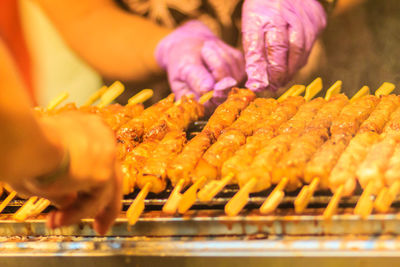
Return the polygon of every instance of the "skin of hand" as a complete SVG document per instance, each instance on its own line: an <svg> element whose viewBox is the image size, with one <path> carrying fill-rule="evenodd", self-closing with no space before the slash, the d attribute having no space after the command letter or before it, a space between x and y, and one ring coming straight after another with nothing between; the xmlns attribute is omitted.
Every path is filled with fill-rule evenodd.
<svg viewBox="0 0 400 267"><path fill-rule="evenodd" d="M98 116L73 111L64 113L54 116L41 118L40 124L47 137L54 143L59 142L69 152L70 162L68 173L49 185L39 185L35 179L24 179L11 184L17 191L29 196L36 195L50 200L59 209L48 215L48 220L47 224L50 228L54 228L77 223L83 218L95 218L94 229L100 234L105 234L110 227L121 210L122 189L120 167L116 159L116 147L113 133Z"/></svg>
<svg viewBox="0 0 400 267"><path fill-rule="evenodd" d="M326 26L326 15L325 11L319 2L315 0L246 0L243 5L242 12L242 25L243 45L246 63L246 71L248 79L246 83L246 87L256 92L261 92L266 90L275 91L287 83L299 69L305 65L314 43L319 34Z"/></svg>
<svg viewBox="0 0 400 267"><path fill-rule="evenodd" d="M164 38L158 45L155 53L157 61L162 68L166 69L170 85L172 90L176 95L178 99L184 95L193 94L198 97L211 90L214 90L215 103L225 98L230 88L243 80L245 76L244 65L244 59L242 53L226 44L215 35L202 23L198 21L189 21Z"/></svg>

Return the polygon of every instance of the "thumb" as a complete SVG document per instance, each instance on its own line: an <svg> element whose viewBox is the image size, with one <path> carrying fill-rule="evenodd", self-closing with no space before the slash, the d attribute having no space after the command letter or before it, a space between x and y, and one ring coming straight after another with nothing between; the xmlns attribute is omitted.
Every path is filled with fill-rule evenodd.
<svg viewBox="0 0 400 267"><path fill-rule="evenodd" d="M231 77L226 77L221 80L215 84L213 92L213 97L208 101L204 104L206 112L206 116L209 116L213 112L216 107L225 101L229 93L232 88L233 87L237 85L237 81Z"/></svg>

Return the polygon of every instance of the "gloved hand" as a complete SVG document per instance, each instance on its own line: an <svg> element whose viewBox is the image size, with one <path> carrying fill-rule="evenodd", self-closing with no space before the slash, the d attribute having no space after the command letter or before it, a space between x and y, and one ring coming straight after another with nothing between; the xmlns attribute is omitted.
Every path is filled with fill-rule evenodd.
<svg viewBox="0 0 400 267"><path fill-rule="evenodd" d="M215 98L214 103L220 102L220 99L225 99L230 88L243 80L245 75L244 66L244 59L241 52L224 43L215 35L202 23L198 21L189 21L174 31L162 40L158 45L156 49L156 60L162 68L166 69L170 85L172 90L178 99L187 94L194 94L197 98L210 90L215 90L214 94Z"/></svg>
<svg viewBox="0 0 400 267"><path fill-rule="evenodd" d="M318 1L314 0L245 0L242 12L242 23L243 45L246 62L246 70L248 78L246 87L254 91L259 92L265 90L275 91L288 82L290 79L301 67L305 65L313 45L318 35L326 27L326 12Z"/></svg>

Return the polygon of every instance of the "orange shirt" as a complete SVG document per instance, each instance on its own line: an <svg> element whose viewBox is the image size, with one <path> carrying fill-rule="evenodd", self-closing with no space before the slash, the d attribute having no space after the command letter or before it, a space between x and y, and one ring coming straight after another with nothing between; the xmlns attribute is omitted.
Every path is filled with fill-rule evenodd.
<svg viewBox="0 0 400 267"><path fill-rule="evenodd" d="M0 38L2 38L9 50L14 59L16 64L20 71L21 76L31 98L33 103L36 104L34 93L33 83L32 78L31 61L23 34L23 32L19 14L19 4L18 0L0 0Z"/></svg>

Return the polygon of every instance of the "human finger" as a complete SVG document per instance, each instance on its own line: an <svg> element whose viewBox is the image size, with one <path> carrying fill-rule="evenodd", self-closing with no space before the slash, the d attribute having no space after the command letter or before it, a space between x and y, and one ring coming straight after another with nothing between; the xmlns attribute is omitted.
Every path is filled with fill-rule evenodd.
<svg viewBox="0 0 400 267"><path fill-rule="evenodd" d="M292 10L294 11L290 11L290 14L284 14L286 20L288 24L288 37L289 41L288 64L288 72L290 78L304 65L306 60L305 41L305 34L303 24L300 19L296 13L300 11L298 11Z"/></svg>
<svg viewBox="0 0 400 267"><path fill-rule="evenodd" d="M213 97L208 101L204 104L205 109L206 113L206 116L211 115L215 108L219 105L225 101L232 87L236 86L237 84L236 80L231 77L225 77L225 78L215 84L213 92Z"/></svg>
<svg viewBox="0 0 400 267"><path fill-rule="evenodd" d="M267 63L265 55L264 36L263 32L259 30L257 23L247 19L243 19L242 23L243 31L243 44L244 54L246 62L246 71L248 79L246 83L246 87L253 91L261 91L265 89L269 86L269 79L267 71Z"/></svg>
<svg viewBox="0 0 400 267"><path fill-rule="evenodd" d="M117 162L116 167L114 186L115 190L114 190L109 202L104 209L100 213L96 215L95 219L94 226L95 231L102 235L104 235L111 226L121 210L122 196L122 191L121 180L122 174L120 170L119 164Z"/></svg>
<svg viewBox="0 0 400 267"><path fill-rule="evenodd" d="M108 187L102 187L101 189L92 191L90 194L80 194L79 196L73 204L59 210L55 212L53 219L53 228L74 224L80 222L81 219L86 218L92 218L96 216L99 212L103 210L110 196Z"/></svg>
<svg viewBox="0 0 400 267"><path fill-rule="evenodd" d="M179 80L175 80L170 82L171 89L175 95L175 97L177 100L181 98L181 97L185 95L194 94L197 99L199 96L197 92L192 92L188 86L186 82Z"/></svg>
<svg viewBox="0 0 400 267"><path fill-rule="evenodd" d="M213 89L215 82L214 78L213 77L209 71L207 70L205 66L201 65L193 65L189 67L188 67L186 72L184 76L183 74L184 79L191 90L193 92L197 92L197 94L201 95Z"/></svg>
<svg viewBox="0 0 400 267"><path fill-rule="evenodd" d="M202 47L201 52L202 58L205 64L212 74L215 80L218 81L227 76L231 76L231 67L224 57L225 51L221 52L219 47L214 40L210 41L206 41Z"/></svg>
<svg viewBox="0 0 400 267"><path fill-rule="evenodd" d="M218 48L222 55L225 61L228 62L230 69L230 76L236 80L238 82L244 81L243 80L245 76L245 62L244 57L242 52L230 46L219 40L218 44Z"/></svg>
<svg viewBox="0 0 400 267"><path fill-rule="evenodd" d="M274 24L268 24L264 29L265 48L265 52L267 60L267 70L269 77L270 84L269 87L270 90L275 91L284 84L285 84L288 79L288 56L289 42L288 38L287 25L284 20L277 19Z"/></svg>

